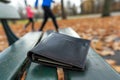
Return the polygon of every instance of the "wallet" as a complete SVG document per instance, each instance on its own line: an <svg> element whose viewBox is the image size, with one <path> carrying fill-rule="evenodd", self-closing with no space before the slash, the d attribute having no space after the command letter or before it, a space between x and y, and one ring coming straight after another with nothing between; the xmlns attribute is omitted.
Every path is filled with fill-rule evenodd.
<svg viewBox="0 0 120 80"><path fill-rule="evenodd" d="M79 38L72 37L64 34L56 33L58 32L54 32L52 33L38 43L33 49L29 51L27 55L28 57L31 61L36 63L45 65L55 67L59 67L67 69L78 70L85 70L85 65L88 52L90 44L90 40L83 39Z"/></svg>

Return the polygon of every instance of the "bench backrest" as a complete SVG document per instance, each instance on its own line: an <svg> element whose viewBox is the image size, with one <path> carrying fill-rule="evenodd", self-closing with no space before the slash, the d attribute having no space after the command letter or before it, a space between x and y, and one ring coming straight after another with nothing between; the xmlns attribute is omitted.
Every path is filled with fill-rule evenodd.
<svg viewBox="0 0 120 80"><path fill-rule="evenodd" d="M7 4L0 2L0 19L19 19L20 17L18 13L16 8L11 5L7 3Z"/></svg>

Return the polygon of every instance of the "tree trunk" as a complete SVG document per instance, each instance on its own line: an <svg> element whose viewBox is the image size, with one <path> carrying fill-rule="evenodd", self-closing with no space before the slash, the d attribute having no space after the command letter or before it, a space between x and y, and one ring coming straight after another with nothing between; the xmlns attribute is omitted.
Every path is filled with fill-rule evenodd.
<svg viewBox="0 0 120 80"><path fill-rule="evenodd" d="M112 0L104 0L103 10L102 13L102 17L110 16L110 8Z"/></svg>
<svg viewBox="0 0 120 80"><path fill-rule="evenodd" d="M61 7L62 15L62 19L66 19L67 18L66 15L64 8L64 2L65 1L61 0Z"/></svg>

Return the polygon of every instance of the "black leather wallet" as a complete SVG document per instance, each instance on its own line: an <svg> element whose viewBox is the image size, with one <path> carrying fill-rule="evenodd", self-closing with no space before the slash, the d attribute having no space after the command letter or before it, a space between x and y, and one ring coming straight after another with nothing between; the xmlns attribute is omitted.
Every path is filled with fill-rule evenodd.
<svg viewBox="0 0 120 80"><path fill-rule="evenodd" d="M73 37L58 33L53 32L44 39L39 43L34 48L28 52L28 58L33 62L42 64L55 67L60 67L68 69L77 70L84 70L85 68L86 57L88 53L90 42L90 40L87 40Z"/></svg>

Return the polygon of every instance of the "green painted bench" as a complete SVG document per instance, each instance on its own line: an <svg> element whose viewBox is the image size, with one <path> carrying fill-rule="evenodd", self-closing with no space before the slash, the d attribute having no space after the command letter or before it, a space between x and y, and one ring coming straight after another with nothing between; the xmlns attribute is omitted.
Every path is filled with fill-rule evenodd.
<svg viewBox="0 0 120 80"><path fill-rule="evenodd" d="M29 60L27 58L27 52L35 46L39 40L42 34L41 32L31 32L27 34L21 38L17 41L2 52L0 54L0 80L19 80L21 78L22 74L24 71L29 65Z"/></svg>
<svg viewBox="0 0 120 80"><path fill-rule="evenodd" d="M83 72L78 71L74 71L66 70L64 68L64 76L65 74L64 80L120 80L120 75L107 63L106 62L104 59L97 54L96 53L92 48L90 48L89 53L87 57L86 70ZM57 69L55 68L50 67L41 65L35 63L31 63L31 64L28 70L27 71L27 75L25 80L58 80L57 71ZM64 28L66 29L61 29L58 31L62 34L64 34L75 37L80 38L79 36L73 29L69 28ZM43 38L47 37L51 32L52 31L47 31L49 32L45 32L43 35Z"/></svg>

